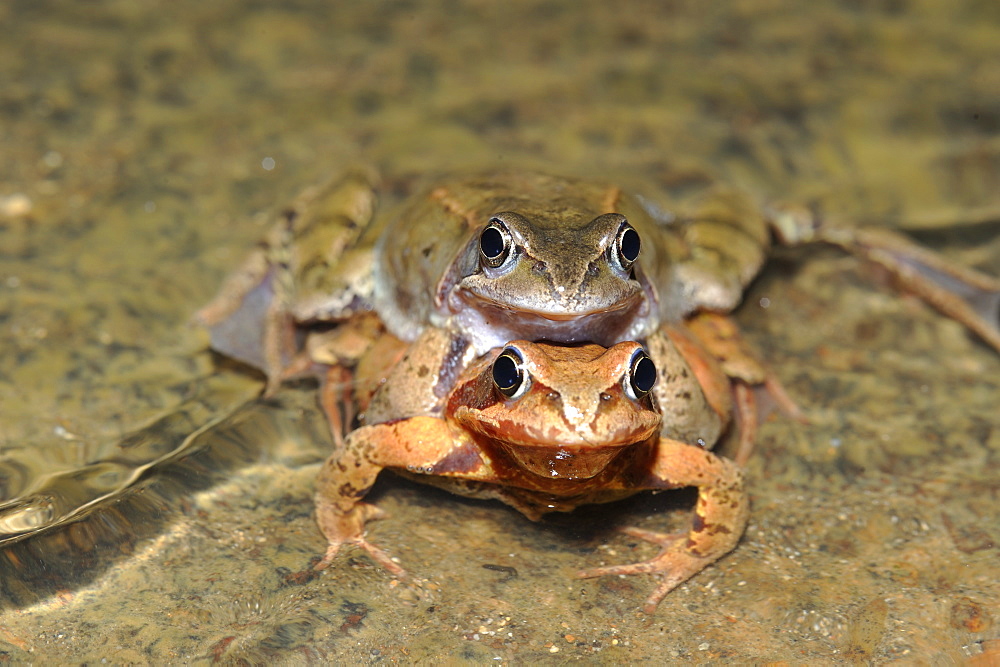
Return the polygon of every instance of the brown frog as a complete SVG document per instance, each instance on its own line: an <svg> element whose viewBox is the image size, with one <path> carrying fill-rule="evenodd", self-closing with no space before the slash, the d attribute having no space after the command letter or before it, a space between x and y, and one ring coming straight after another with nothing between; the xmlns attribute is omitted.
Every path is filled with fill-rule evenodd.
<svg viewBox="0 0 1000 667"><path fill-rule="evenodd" d="M765 261L774 234L785 244L829 242L884 266L908 288L1000 349L1000 280L956 265L890 231L841 226L802 208L777 205L762 207L740 190L714 186L693 197L656 201L630 194L615 185L524 170L508 169L444 176L376 215L378 178L370 171L356 169L322 187L308 189L279 217L269 236L197 317L211 329L213 348L266 370L272 392L299 350L299 333L321 323L342 321L360 311L375 310L395 336L412 342L429 326L448 329L479 355L512 339L613 343L657 336L661 324L675 324L700 313L724 314L735 308Z"/></svg>
<svg viewBox="0 0 1000 667"><path fill-rule="evenodd" d="M668 391L693 391L695 401L707 401L692 374L668 373L659 377L654 363L642 345L630 341L607 348L592 344L560 346L518 340L470 362L442 401L424 401L437 379L441 355L434 345L447 345L447 337L439 333L437 341L427 338L397 365L368 408L366 422L408 412L419 416L391 419L356 429L324 465L318 478L316 500L318 522L330 545L318 568L327 567L344 543L360 546L389 571L402 577L404 570L364 537L365 522L382 515L377 508L362 501L380 471L387 468L467 496L501 499L535 521L548 512L568 511L584 504L613 501L641 491L693 486L699 489L694 521L685 535L670 535L632 530L632 534L662 546L660 554L642 563L582 570L581 578L612 574L658 573L661 579L643 607L648 613L671 590L734 548L748 522L749 504L739 466L698 446L670 437L652 390L655 384L673 385Z"/></svg>

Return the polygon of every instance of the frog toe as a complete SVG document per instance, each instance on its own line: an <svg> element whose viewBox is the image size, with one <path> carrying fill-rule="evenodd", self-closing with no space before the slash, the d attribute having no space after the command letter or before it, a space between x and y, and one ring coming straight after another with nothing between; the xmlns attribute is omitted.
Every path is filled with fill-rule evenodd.
<svg viewBox="0 0 1000 667"><path fill-rule="evenodd" d="M662 599L675 588L715 561L715 558L704 558L695 556L682 549L672 548L653 559L639 563L593 568L578 572L577 577L586 578L609 575L659 574L659 582L653 592L644 603L643 610L646 614L653 613Z"/></svg>
<svg viewBox="0 0 1000 667"><path fill-rule="evenodd" d="M396 577L402 579L408 578L406 571L391 558L387 552L362 537L358 537L339 541L331 540L322 559L314 566L314 570L322 570L328 567L334 560L342 545L349 544L357 546L366 551L375 562Z"/></svg>
<svg viewBox="0 0 1000 667"><path fill-rule="evenodd" d="M621 532L627 535L653 543L658 545L665 549L674 545L678 540L687 536L687 531L681 531L670 533L664 533L644 529L636 527L626 527L621 529Z"/></svg>
<svg viewBox="0 0 1000 667"><path fill-rule="evenodd" d="M328 542L326 551L322 559L314 566L314 570L322 570L329 566L343 545L352 544L364 549L374 561L397 577L405 577L405 571L391 559L385 551L366 540L364 536L365 524L369 521L384 518L388 515L376 506L368 503L359 503L346 512L329 502L323 496L317 496L317 522Z"/></svg>

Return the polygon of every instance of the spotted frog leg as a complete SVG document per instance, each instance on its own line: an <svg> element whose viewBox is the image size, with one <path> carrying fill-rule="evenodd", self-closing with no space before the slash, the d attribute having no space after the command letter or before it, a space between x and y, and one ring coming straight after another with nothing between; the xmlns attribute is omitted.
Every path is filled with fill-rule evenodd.
<svg viewBox="0 0 1000 667"><path fill-rule="evenodd" d="M660 322L673 323L703 312L723 314L732 311L742 299L745 288L761 270L774 236L780 244L792 246L813 243L827 243L886 268L899 282L902 288L921 298L947 316L957 320L995 349L1000 350L1000 278L962 267L890 229L870 227L852 227L835 220L825 219L804 207L778 202L762 207L738 190L715 188L669 214L653 208L654 218L660 222L661 234L646 234L655 261L647 265L641 257L637 262L658 292L654 299L660 305Z"/></svg>
<svg viewBox="0 0 1000 667"><path fill-rule="evenodd" d="M268 235L248 257L242 266L226 280L216 297L196 314L195 319L209 329L212 347L222 353L264 371L267 377L267 393L271 394L277 389L301 349L301 324L338 321L368 307L371 293L371 248L362 241L374 218L376 175L370 171L354 170L324 185L307 189L281 214Z"/></svg>
<svg viewBox="0 0 1000 667"><path fill-rule="evenodd" d="M656 460L643 487L653 489L693 486L699 488L693 523L686 533L668 534L627 527L623 532L661 546L660 554L650 560L638 563L591 568L579 571L576 576L583 578L613 575L659 574L659 582L651 595L647 597L643 607L645 613L653 613L661 600L672 590L733 549L738 542L748 521L750 504L745 491L743 473L735 463L686 443L660 438Z"/></svg>
<svg viewBox="0 0 1000 667"><path fill-rule="evenodd" d="M745 465L753 453L759 424L759 413L756 391L766 391L783 413L800 421L805 421L803 414L771 371L760 361L741 335L734 321L723 315L705 312L696 314L681 324L664 326L647 340L651 356L659 367L668 355L664 350L675 350L694 374L707 402L711 405L724 427L735 419L736 445L733 457L739 466ZM667 395L669 388L664 386L655 388L665 419L669 421L669 412L686 403L690 411L697 403L689 397L683 400ZM685 441L698 442L710 448L717 440L710 438L681 438ZM701 425L710 424L709 420L700 418Z"/></svg>
<svg viewBox="0 0 1000 667"><path fill-rule="evenodd" d="M375 391L396 364L400 362L407 350L406 344L386 331L384 325L375 313L363 312L328 330L310 331L306 337L302 350L284 371L283 378L305 375L318 377L320 382L319 401L328 421L335 448L342 447L358 413L364 414Z"/></svg>
<svg viewBox="0 0 1000 667"><path fill-rule="evenodd" d="M405 570L394 562L385 551L365 538L365 526L368 521L385 517L385 513L373 505L362 501L382 469L391 468L431 471L440 466L452 451L468 446L461 434L453 432L443 420L430 417L414 417L405 420L360 428L350 434L345 447L325 462L318 477L315 501L317 522L328 543L324 556L315 566L316 570L324 569L332 562L342 546L350 544L362 548L378 563L395 576L407 577Z"/></svg>

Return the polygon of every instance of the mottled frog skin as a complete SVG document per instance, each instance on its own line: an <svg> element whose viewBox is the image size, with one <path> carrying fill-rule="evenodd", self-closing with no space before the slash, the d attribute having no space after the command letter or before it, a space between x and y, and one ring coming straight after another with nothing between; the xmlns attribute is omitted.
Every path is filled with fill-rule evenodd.
<svg viewBox="0 0 1000 667"><path fill-rule="evenodd" d="M745 286L760 272L773 236L788 244L819 242L834 244L887 268L902 284L1000 350L1000 280L953 264L888 230L848 228L819 218L805 209L779 205L761 207L740 191L715 187L690 200L653 205L610 184L522 170L500 170L442 177L406 198L402 205L377 212L379 180L372 171L354 170L322 187L309 189L282 213L268 238L227 281L217 297L197 314L211 330L213 348L266 371L272 393L301 349L301 335L320 323L341 321L373 308L396 337L413 342L429 325L449 331L480 355L513 339L612 344L626 340L645 342L662 334L661 325L674 325L704 313L723 315L739 305ZM742 353L744 349L710 333L701 341L715 356L729 360L733 376L754 385L765 373ZM698 331L719 329L713 324Z"/></svg>
<svg viewBox="0 0 1000 667"><path fill-rule="evenodd" d="M707 452L734 421L740 424L736 463L747 461L755 436L754 386L764 386L791 415L797 410L726 318L762 266L773 237L786 244L821 242L835 245L884 267L904 286L1000 350L1000 280L953 264L888 230L844 228L791 205L761 207L739 192L717 188L677 205L654 205L608 184L518 170L493 171L444 177L417 191L399 206L377 213L378 178L363 169L306 192L282 214L269 237L197 317L210 328L213 348L264 370L272 393L286 376L306 370L318 371L323 381L322 401L338 445L320 476L316 511L330 544L324 566L344 543L360 544L391 572L402 570L363 538L364 525L378 510L360 501L381 468L400 470L461 493L502 499L532 518L649 489L697 486L696 518L685 540L631 529L631 534L663 544L662 554L648 563L586 570L582 576L658 572L661 582L645 606L650 611L668 591L734 547L746 522L747 504L737 466ZM638 397L627 392L636 368L621 361L640 353L660 377ZM527 383L523 392L507 396L496 377L496 363L511 359ZM356 404L361 408L361 427L346 437Z"/></svg>
<svg viewBox="0 0 1000 667"><path fill-rule="evenodd" d="M685 218L654 219L638 199L611 185L530 172L501 171L443 179L411 197L402 206L376 217L373 175L358 172L305 194L283 214L266 243L229 280L217 298L199 313L199 319L210 327L215 348L267 371L273 389L297 349L294 330L318 322L341 320L356 312L374 308L395 336L412 342L428 325L445 329L470 342L477 356L514 338L568 342L590 341L606 345L655 335L661 322L679 320L698 309L729 310L738 303L744 286L758 271L770 242L766 222L749 200L734 193L715 193Z"/></svg>
<svg viewBox="0 0 1000 667"><path fill-rule="evenodd" d="M316 501L318 522L330 545L318 568L327 567L344 543L360 546L389 571L405 577L403 569L363 536L366 521L381 516L377 508L362 501L381 469L389 468L467 496L501 499L533 520L553 511L568 511L584 504L616 500L642 490L696 486L699 494L691 527L684 535L666 535L645 531L631 532L664 547L659 555L647 562L582 570L581 578L613 574L659 573L662 577L644 607L650 613L668 592L735 547L749 517L749 504L739 466L700 447L662 435L667 429L651 390L657 380L655 365L641 345L632 341L605 348L595 345L560 345L515 341L470 363L440 406L440 415L396 418L356 429L325 463L318 479ZM443 357L428 339L397 366L379 392L418 385L438 375L435 366ZM378 404L393 405L396 401L375 396L372 417L378 419Z"/></svg>

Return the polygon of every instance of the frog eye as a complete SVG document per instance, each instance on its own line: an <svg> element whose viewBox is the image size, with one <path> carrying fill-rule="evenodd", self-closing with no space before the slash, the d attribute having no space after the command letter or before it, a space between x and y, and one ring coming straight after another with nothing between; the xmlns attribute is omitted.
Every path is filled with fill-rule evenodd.
<svg viewBox="0 0 1000 667"><path fill-rule="evenodd" d="M523 367L523 360L518 349L511 347L506 347L493 363L492 368L492 377L494 385L499 392L509 398L517 398L524 394L530 384L530 379Z"/></svg>
<svg viewBox="0 0 1000 667"><path fill-rule="evenodd" d="M506 227L499 218L494 217L480 235L480 255L481 263L491 268L496 268L502 265L509 255L512 247L512 238Z"/></svg>
<svg viewBox="0 0 1000 667"><path fill-rule="evenodd" d="M628 271L639 256L641 248L641 241L638 232L626 221L621 226L618 231L612 250L615 258L624 271Z"/></svg>
<svg viewBox="0 0 1000 667"><path fill-rule="evenodd" d="M624 379L623 384L627 395L636 400L641 400L650 392L657 379L657 372L654 363L644 350L638 349L633 355L629 365L629 370Z"/></svg>

